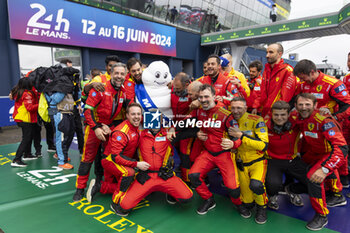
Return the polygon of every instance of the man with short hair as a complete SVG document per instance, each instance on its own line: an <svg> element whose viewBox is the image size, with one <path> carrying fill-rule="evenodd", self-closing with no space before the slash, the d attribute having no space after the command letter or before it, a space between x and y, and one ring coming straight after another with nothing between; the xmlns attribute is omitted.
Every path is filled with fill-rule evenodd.
<svg viewBox="0 0 350 233"><path fill-rule="evenodd" d="M120 198L119 205L112 203L111 208L120 216L127 216L131 209L135 207L139 202L150 194L157 191L167 193L167 200L169 204L174 204L178 202L182 204L190 202L193 196L193 192L180 178L176 176L172 168L171 162L172 158L171 157L173 152L171 142L166 137L167 134L166 129L162 128L156 129L146 129L142 131L140 135L139 156L140 161L149 164L148 169L143 170L138 173L134 182L126 192L125 195ZM169 200L168 195L173 198Z"/></svg>
<svg viewBox="0 0 350 233"><path fill-rule="evenodd" d="M143 70L141 61L138 59L134 57L131 57L127 62L127 68L129 72L128 73L125 79L124 86L126 93L127 98L131 101L135 101L135 85L138 84L142 83L142 74Z"/></svg>
<svg viewBox="0 0 350 233"><path fill-rule="evenodd" d="M317 98L317 107L322 114L331 114L339 122L346 120L350 117L350 96L344 83L336 78L325 74L317 70L316 65L310 60L304 59L297 63L294 69L294 74L300 78L301 82L298 86L297 93L311 93ZM341 193L343 187L342 187L338 177L329 183L335 183L338 185L329 185L332 192L327 198L327 205L330 207L339 206L342 202L344 205L344 198ZM347 177L348 173L348 168L347 163L348 157L346 154L345 158L346 162L339 168L339 172L343 177Z"/></svg>
<svg viewBox="0 0 350 233"><path fill-rule="evenodd" d="M231 54L227 53L226 53L221 56L221 58L226 58L228 62L227 65L223 66L222 65L223 69L224 75L228 76L233 84L236 85L242 94L242 96L246 98L250 96L250 90L245 77L244 74L234 69L232 65L232 58ZM239 89L242 87L244 89ZM243 92L244 90L245 94Z"/></svg>
<svg viewBox="0 0 350 233"><path fill-rule="evenodd" d="M146 170L149 168L149 164L142 161L140 162L136 161L136 151L139 144L139 126L142 119L142 107L137 103L131 103L126 110L126 120L113 129L110 136L110 139L104 153L104 159L102 159L102 164L104 168L104 181L101 182L101 185L96 184L95 179L91 180L87 194L87 198L91 203L98 191L104 194L109 193L113 193L112 202L114 203L118 203L119 199L129 187L132 182L133 182L135 173L134 168L137 168L141 170Z"/></svg>
<svg viewBox="0 0 350 233"><path fill-rule="evenodd" d="M230 114L231 113L224 108L222 103L215 103L215 89L207 83L201 86L199 93L199 100L201 104L201 108L191 111L191 117L197 119L198 122L202 123L202 126L197 134L198 139L202 141L204 148L195 161L189 172L189 177L191 184L195 188L197 192L204 200L197 210L198 214L203 215L216 206L216 205L213 195L209 190L204 181L205 178L210 171L216 167L218 167L223 178L223 182L228 191L231 200L235 205L240 203L239 197L240 193L236 165L232 158L234 156L229 149L225 149L227 143L230 143L231 147L236 148L240 145L241 141L239 138L232 141L228 138L227 133L226 122ZM209 121L210 122L216 123L208 127L203 126Z"/></svg>
<svg viewBox="0 0 350 233"><path fill-rule="evenodd" d="M348 152L348 148L337 122L332 118L328 116L322 116L317 109L317 100L315 96L309 93L301 93L296 98L296 103L295 105L297 113L291 117L292 123L295 123L301 132L307 146L302 150L305 152L302 156L303 163L298 164L299 173L307 176L307 187L311 202L311 204L316 213L313 219L307 223L306 227L311 230L321 230L328 222L327 216L329 212L326 205L324 182L326 177L331 175L337 172L337 168L344 162L344 157ZM287 188L294 193L301 193L294 184Z"/></svg>
<svg viewBox="0 0 350 233"><path fill-rule="evenodd" d="M187 117L190 111L190 105L192 101L189 97L187 91L188 87L190 83L190 78L185 72L179 72L174 78L172 85L171 102L171 106L174 117L173 117L172 121L176 122L182 120ZM182 179L186 182L190 182L187 175L190 167L191 166L189 156L190 151L189 151L191 143L193 139L188 138L180 141L176 146L179 153L179 156L181 161L180 166Z"/></svg>
<svg viewBox="0 0 350 233"><path fill-rule="evenodd" d="M241 145L238 147L236 155L236 161L238 170L238 174L241 192L241 199L243 203L237 206L241 217L248 218L252 215L248 206L253 206L255 203L257 208L255 219L256 223L261 224L266 223L267 219L266 209L267 199L265 188L265 177L267 169L267 162L264 156L264 154L268 146L268 135L266 126L262 117L254 114L247 113L247 107L245 99L241 97L236 97L230 102L231 114L227 121L228 132L231 137L238 138L242 141Z"/></svg>
<svg viewBox="0 0 350 233"><path fill-rule="evenodd" d="M341 123L342 125L342 129L345 140L346 139L348 146L350 145L350 120L349 118L345 118ZM348 174L345 173L347 172L340 171L340 178L344 188L348 188L349 186L349 179ZM350 73L349 73L343 78L343 82L346 86L349 91L350 87ZM350 71L350 53L349 51L347 61L348 70ZM348 159L348 163L343 166L350 166L349 161ZM349 197L350 195L348 192L347 196Z"/></svg>
<svg viewBox="0 0 350 233"><path fill-rule="evenodd" d="M221 61L219 57L214 54L209 56L207 62L208 66L207 73L208 75L202 77L196 80L204 84L208 84L214 87L216 95L215 96L216 101L222 102L226 105L229 105L231 99L236 96L239 96L239 92L237 87L233 84L231 83L229 78L220 72L221 68Z"/></svg>
<svg viewBox="0 0 350 233"><path fill-rule="evenodd" d="M293 68L282 59L283 51L283 46L279 43L274 43L269 45L268 45L266 57L267 59L267 63L264 70L263 75L261 87L261 97L259 105L259 108L261 108L262 116L264 117L270 113L272 105L278 100L282 100L287 102L291 101L294 95L297 83L296 78L293 73Z"/></svg>
<svg viewBox="0 0 350 233"><path fill-rule="evenodd" d="M271 112L271 118L269 118L266 124L268 128L269 144L266 155L268 163L268 168L266 176L266 182L265 182L267 193L269 198L268 207L277 210L279 209L278 198L278 192L283 190L283 175L287 175L293 178L303 181L303 179L298 172L294 171L294 167L297 166L300 159L299 152L300 131L295 128L289 120L290 105L284 101L277 101L272 105ZM291 203L296 206L303 206L303 202L300 195L289 192L288 193Z"/></svg>
<svg viewBox="0 0 350 233"><path fill-rule="evenodd" d="M125 96L123 85L126 74L126 68L125 64L119 62L114 64L111 68L110 79L106 84L104 88L104 92L100 92L94 88L90 91L88 99L86 100L85 111L84 115L87 123L85 130L85 135L83 155L82 155L77 178L76 187L77 189L73 197L73 201L78 201L82 199L89 176L89 172L101 144L106 144L108 140L108 136L115 125L115 120L123 107L126 107ZM98 185L99 185L102 177L96 176Z"/></svg>
<svg viewBox="0 0 350 233"><path fill-rule="evenodd" d="M259 102L261 97L261 87L262 81L261 72L263 67L261 62L257 60L249 64L249 70L250 78L248 82L248 85L250 89L250 94L248 98L246 99L248 108L248 111L251 111L259 106ZM256 114L257 114L256 110L251 113Z"/></svg>

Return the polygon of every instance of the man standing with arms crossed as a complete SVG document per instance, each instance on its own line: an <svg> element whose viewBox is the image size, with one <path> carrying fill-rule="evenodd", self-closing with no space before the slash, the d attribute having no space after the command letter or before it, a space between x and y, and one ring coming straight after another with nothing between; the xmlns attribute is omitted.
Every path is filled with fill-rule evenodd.
<svg viewBox="0 0 350 233"><path fill-rule="evenodd" d="M265 66L261 87L261 97L259 106L262 110L262 116L265 117L271 110L272 105L278 100L282 100L287 102L291 101L296 89L297 82L296 78L293 73L293 68L282 60L283 50L283 46L279 43L273 43L268 46L267 51L266 57L268 62ZM258 110L254 109L252 113L256 114Z"/></svg>

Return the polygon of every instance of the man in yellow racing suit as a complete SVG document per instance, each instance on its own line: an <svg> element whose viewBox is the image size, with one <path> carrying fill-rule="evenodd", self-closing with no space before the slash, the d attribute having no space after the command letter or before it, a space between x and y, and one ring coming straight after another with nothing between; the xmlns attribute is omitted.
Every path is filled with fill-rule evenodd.
<svg viewBox="0 0 350 233"><path fill-rule="evenodd" d="M268 135L267 128L262 117L253 114L247 113L247 107L245 99L241 97L236 97L231 102L231 113L232 113L227 121L229 125L228 128L229 135L241 139L242 143L238 148L236 152L236 161L238 169L238 173L241 190L241 201L244 203L238 207L238 209L242 217L249 218L251 214L249 207L255 202L257 205L257 210L255 220L258 224L264 224L267 220L266 210L267 198L265 186L265 179L267 168L267 162L264 158L264 154L268 146Z"/></svg>

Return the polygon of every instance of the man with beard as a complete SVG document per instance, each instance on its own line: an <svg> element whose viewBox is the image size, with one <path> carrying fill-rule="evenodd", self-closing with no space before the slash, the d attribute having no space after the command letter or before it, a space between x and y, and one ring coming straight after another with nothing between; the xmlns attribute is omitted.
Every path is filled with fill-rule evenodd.
<svg viewBox="0 0 350 233"><path fill-rule="evenodd" d="M298 62L295 67L293 72L300 78L301 82L298 86L297 93L312 93L317 99L317 107L323 115L329 114L333 116L338 122L342 122L350 117L350 96L344 83L336 78L325 74L317 70L316 65L310 60L305 59ZM340 181L339 174L346 178L348 174L348 170L347 163L348 157L346 154L345 158L346 162L341 166L339 168L334 177L327 177L327 181L326 183L331 192L327 196L327 203L328 207L332 207L344 205L346 204L346 200L341 192L343 188Z"/></svg>
<svg viewBox="0 0 350 233"><path fill-rule="evenodd" d="M208 84L214 87L216 95L215 96L215 100L219 102L223 102L225 105L229 105L230 101L233 97L239 96L239 93L245 93L245 92L241 85L239 90L237 86L231 83L229 78L222 73L220 72L221 68L221 62L220 58L216 55L210 55L208 58L207 62L208 66L207 71L207 76L204 76L198 79L198 81L204 84Z"/></svg>
<svg viewBox="0 0 350 233"><path fill-rule="evenodd" d="M297 82L296 78L293 73L293 68L282 60L283 50L283 46L279 43L273 43L268 46L267 51L266 57L268 62L265 66L261 87L261 97L260 101L259 106L262 110L262 116L265 117L271 111L271 107L276 101L281 100L288 102L291 101L296 89Z"/></svg>
<svg viewBox="0 0 350 233"><path fill-rule="evenodd" d="M321 230L328 222L327 216L329 212L327 208L325 190L324 184L325 178L333 174L344 161L344 157L348 152L347 144L336 121L332 118L328 116L322 116L318 110L316 110L317 104L317 99L313 94L307 93L301 93L296 98L296 102L295 106L298 113L291 117L292 123L296 124L297 128L301 131L306 147L301 150L305 152L302 156L302 163L298 164L299 173L307 177L306 182L307 191L310 197L311 204L316 213L313 219L307 223L306 227L311 230ZM306 191L304 186L296 184L291 184L285 189L295 193L301 193Z"/></svg>
<svg viewBox="0 0 350 233"><path fill-rule="evenodd" d="M197 125L201 124L202 126L197 134L198 139L202 141L204 149L202 151L195 161L189 172L189 177L191 184L195 188L197 192L204 200L197 210L198 214L203 215L216 206L213 194L209 190L204 181L205 178L210 171L216 167L218 167L222 176L224 184L233 203L238 205L240 202L239 198L240 192L236 164L235 166L234 156L229 149L225 149L230 142L231 148L237 148L241 143L241 139L235 139L233 142L233 146L231 145L232 141L228 139L226 123L230 112L225 109L223 104L219 102L217 105L215 102L215 89L207 83L201 86L199 93L199 100L202 107L191 112L191 117L197 119ZM209 125L209 127L205 127L205 123L209 121L215 122L215 125Z"/></svg>
<svg viewBox="0 0 350 233"><path fill-rule="evenodd" d="M262 117L252 114L247 113L247 108L245 99L241 97L236 97L230 102L231 114L228 119L227 122L228 131L229 135L235 138L239 138L242 142L237 150L236 157L241 193L241 198L242 204L237 206L241 217L248 218L252 215L248 206L253 206L255 203L257 208L255 219L256 223L261 224L266 223L267 219L266 209L267 199L265 188L265 177L267 169L267 162L264 156L264 154L268 146L268 137L267 128Z"/></svg>
<svg viewBox="0 0 350 233"><path fill-rule="evenodd" d="M105 65L106 72L103 74L95 76L90 82L83 87L82 97L81 97L84 102L87 98L91 89L94 88L95 90L103 92L104 91L104 87L105 85L111 78L110 73L111 75L111 67L118 62L122 62L121 61L118 56L114 55L110 55L106 57L105 62L106 67Z"/></svg>
<svg viewBox="0 0 350 233"><path fill-rule="evenodd" d="M126 77L125 79L124 86L126 93L127 99L132 100L130 101L135 101L135 85L138 84L142 83L142 73L143 69L142 68L142 64L140 60L136 58L132 57L127 62L127 68L129 72Z"/></svg>
<svg viewBox="0 0 350 233"><path fill-rule="evenodd" d="M349 118L345 118L342 123L341 121L343 133L345 139L346 139L348 146L350 145L350 120ZM348 175L344 174L340 174L341 183L342 183L344 188L349 188L349 179ZM348 90L350 89L350 73L349 73L343 78L343 82ZM348 69L350 72L350 51L348 54L347 63ZM345 164L345 166L349 166L349 161L348 159L348 164ZM350 193L348 193L347 196L350 197Z"/></svg>
<svg viewBox="0 0 350 233"><path fill-rule="evenodd" d="M180 72L175 77L173 81L173 88L171 96L171 105L174 116L173 120L174 122L182 120L187 117L190 112L190 106L194 107L195 103L191 105L198 98L198 89L196 92L195 88L199 86L195 84L193 85L190 84L190 77L186 73ZM180 159L181 161L180 166L182 179L186 182L189 182L188 173L191 167L193 160L190 159L190 155L194 153L191 152L198 152L196 148L198 148L198 142L195 142L195 138L191 137L179 141L181 142L175 144L178 150ZM196 83L202 85L202 84L197 81ZM189 97L191 95L193 99Z"/></svg>
<svg viewBox="0 0 350 233"><path fill-rule="evenodd" d="M99 192L103 194L109 193L113 193L113 198L112 196L113 203L117 203L119 199L129 187L133 181L135 172L133 168L137 168L141 170L146 170L149 168L149 164L143 161L139 162L135 160L136 156L135 153L139 144L139 130L138 130L142 117L142 107L137 103L131 103L126 110L126 117L127 119L117 126L112 132L106 149L104 153L104 159L101 161L104 168L104 181L102 181L101 185L96 184L94 178L90 183L87 193L87 198L89 202L92 202L95 195Z"/></svg>
<svg viewBox="0 0 350 233"><path fill-rule="evenodd" d="M261 95L261 87L262 81L261 72L263 67L261 62L257 60L249 64L250 79L248 83L248 85L250 89L250 96L246 99L247 103L248 111L253 111L251 110L256 109L251 113L256 114L257 114L257 107L258 107Z"/></svg>
<svg viewBox="0 0 350 233"><path fill-rule="evenodd" d="M114 210L117 215L122 216L127 216L130 210L136 206L139 202L153 192L163 192L170 196L175 200L169 204L174 204L178 202L182 204L190 202L193 196L193 192L180 178L176 176L171 166L172 148L171 142L166 137L167 134L166 129L162 128L156 129L146 129L142 131L140 135L139 152L139 160L149 165L148 167L137 174L136 179L124 195L119 200L119 204L116 204L115 199L111 205L111 209Z"/></svg>
<svg viewBox="0 0 350 233"><path fill-rule="evenodd" d="M76 186L77 189L73 197L73 201L78 201L82 199L89 176L89 172L98 150L101 144L106 144L109 135L114 126L113 122L121 111L122 107L125 107L125 101L126 97L122 86L124 82L126 74L126 66L122 63L116 63L111 68L111 78L104 87L104 92L99 92L94 88L90 91L88 99L86 100L85 111L85 116L87 124L85 131L84 146L83 154L81 160L77 177ZM101 180L99 177L98 184L100 184Z"/></svg>

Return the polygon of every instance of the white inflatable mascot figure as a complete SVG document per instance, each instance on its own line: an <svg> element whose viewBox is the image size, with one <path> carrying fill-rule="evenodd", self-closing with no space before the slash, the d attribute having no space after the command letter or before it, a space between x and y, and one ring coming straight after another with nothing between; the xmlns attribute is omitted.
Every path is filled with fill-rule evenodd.
<svg viewBox="0 0 350 233"><path fill-rule="evenodd" d="M157 109L162 113L165 120L171 119L173 114L171 108L171 91L167 85L172 80L172 76L170 72L169 68L167 64L161 61L155 61L150 64L142 73L142 80L143 84L137 84L135 88L135 92L138 103L139 102L146 112L150 111L155 112Z"/></svg>

